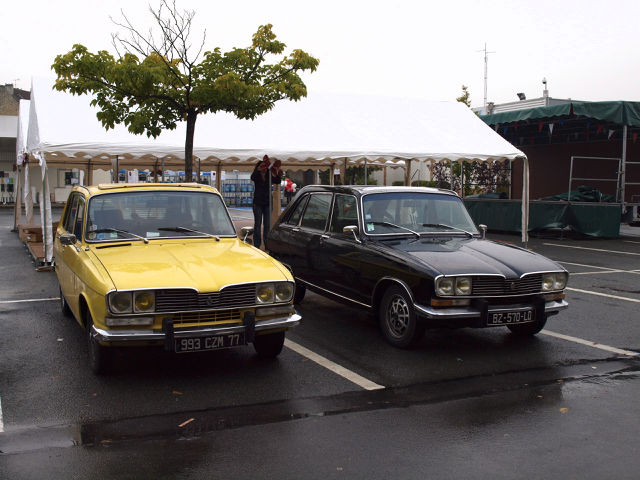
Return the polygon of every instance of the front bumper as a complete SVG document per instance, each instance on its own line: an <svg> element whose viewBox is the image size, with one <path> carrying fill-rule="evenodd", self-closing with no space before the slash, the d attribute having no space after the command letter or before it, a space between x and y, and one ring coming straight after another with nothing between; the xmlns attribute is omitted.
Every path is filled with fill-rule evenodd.
<svg viewBox="0 0 640 480"><path fill-rule="evenodd" d="M288 329L297 326L302 318L299 314L295 313L288 316L255 321L252 325L245 324L229 326L209 326L193 328L172 328L165 331L158 331L138 329L108 330L102 329L92 326L92 337L101 342L166 342L169 336L178 339L240 333L244 332L248 339L253 339L253 332L260 333Z"/></svg>
<svg viewBox="0 0 640 480"><path fill-rule="evenodd" d="M465 320L482 319L485 314L484 310L473 306L465 307L439 308L414 304L414 307L418 315L429 320ZM569 304L564 300L552 301L544 302L544 314L548 316L556 314L560 311L567 308ZM531 308L531 304L516 304L518 305L504 306L504 305L488 307L487 312L498 311L503 311L507 310L512 312L525 311Z"/></svg>

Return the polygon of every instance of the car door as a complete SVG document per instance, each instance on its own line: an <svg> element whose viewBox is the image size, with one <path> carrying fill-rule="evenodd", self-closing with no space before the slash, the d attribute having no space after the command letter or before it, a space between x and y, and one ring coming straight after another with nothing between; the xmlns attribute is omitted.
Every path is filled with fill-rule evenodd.
<svg viewBox="0 0 640 480"><path fill-rule="evenodd" d="M287 212L283 221L270 230L267 243L270 254L292 269L295 275L301 269L302 265L306 258L306 254L304 244L299 238L300 226L300 221L307 203L309 199L309 195L305 195L296 201L291 210Z"/></svg>
<svg viewBox="0 0 640 480"><path fill-rule="evenodd" d="M301 218L298 231L294 233L296 244L301 254L296 255L295 261L292 265L296 276L306 282L321 286L326 273L327 266L318 253L327 227L332 199L332 193L323 193L309 193L309 199Z"/></svg>
<svg viewBox="0 0 640 480"><path fill-rule="evenodd" d="M369 305L369 297L362 291L361 272L361 256L362 245L352 232L344 233L344 227L359 225L356 196L344 194L336 194L333 201L329 227L326 233L321 236L316 255L318 259L318 263L322 265L322 278L318 278L318 285L332 293L350 300Z"/></svg>
<svg viewBox="0 0 640 480"><path fill-rule="evenodd" d="M57 231L55 244L56 266L57 274L62 292L71 308L77 316L79 315L78 306L78 300L80 285L78 274L82 266L82 260L85 256L81 248L85 207L85 198L79 193L72 193L68 206L61 223L62 228ZM74 245L63 245L60 241L60 235L71 233L76 236L76 241Z"/></svg>

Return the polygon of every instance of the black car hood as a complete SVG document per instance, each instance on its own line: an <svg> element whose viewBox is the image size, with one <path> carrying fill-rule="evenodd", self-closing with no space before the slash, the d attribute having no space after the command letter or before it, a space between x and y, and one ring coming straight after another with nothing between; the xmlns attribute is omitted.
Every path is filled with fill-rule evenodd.
<svg viewBox="0 0 640 480"><path fill-rule="evenodd" d="M395 255L404 257L409 264L417 261L431 270L434 275L488 275L495 274L502 275L507 278L519 278L525 273L556 271L564 270L560 265L543 256L516 246L487 240L463 238L459 237L431 237L418 240L401 241L397 242L389 241L378 242L383 249L392 249Z"/></svg>

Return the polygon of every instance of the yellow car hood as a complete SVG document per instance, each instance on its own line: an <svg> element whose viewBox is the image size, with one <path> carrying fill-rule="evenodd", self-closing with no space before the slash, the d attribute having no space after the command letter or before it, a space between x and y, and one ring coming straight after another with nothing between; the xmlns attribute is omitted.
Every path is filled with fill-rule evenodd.
<svg viewBox="0 0 640 480"><path fill-rule="evenodd" d="M172 287L187 287L194 288L201 292L217 292L223 285L242 283L281 280L292 280L291 275L281 264L261 251L234 238L217 241L211 239L203 240L193 239L185 241L179 240L152 240L147 244L140 242L118 246L114 245L91 247L91 251L107 271L116 289L146 289Z"/></svg>

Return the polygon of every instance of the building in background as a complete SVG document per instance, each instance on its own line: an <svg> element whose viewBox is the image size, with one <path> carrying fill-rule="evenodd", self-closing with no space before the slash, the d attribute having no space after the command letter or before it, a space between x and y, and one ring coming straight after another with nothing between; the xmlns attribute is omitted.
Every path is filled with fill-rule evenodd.
<svg viewBox="0 0 640 480"><path fill-rule="evenodd" d="M15 167L16 161L16 143L18 120L19 104L21 99L30 99L30 92L16 88L11 84L5 84L0 87L0 203L4 204L16 202L15 201L17 175Z"/></svg>

